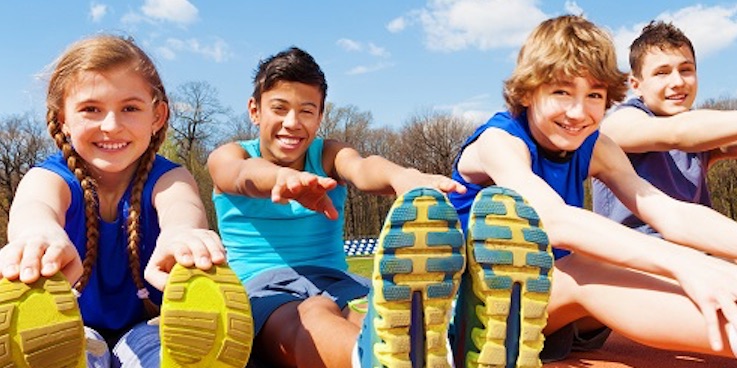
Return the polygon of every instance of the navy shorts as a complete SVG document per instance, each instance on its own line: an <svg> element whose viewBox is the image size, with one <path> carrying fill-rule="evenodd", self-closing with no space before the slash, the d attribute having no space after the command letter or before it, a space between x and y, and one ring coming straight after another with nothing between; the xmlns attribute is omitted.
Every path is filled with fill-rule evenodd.
<svg viewBox="0 0 737 368"><path fill-rule="evenodd" d="M584 333L579 332L575 322L573 322L545 337L544 347L540 355L541 360L545 363L558 361L566 359L572 351L591 351L596 350L602 347L611 333L611 329L605 327L592 331Z"/></svg>
<svg viewBox="0 0 737 368"><path fill-rule="evenodd" d="M254 336L258 334L267 320L274 311L285 304L294 301L302 301L314 296L324 296L333 299L341 310L352 300L366 296L369 292L371 283L369 279L336 269L313 266L302 266L300 267L285 267L264 271L245 283L245 287L249 295L254 323Z"/></svg>

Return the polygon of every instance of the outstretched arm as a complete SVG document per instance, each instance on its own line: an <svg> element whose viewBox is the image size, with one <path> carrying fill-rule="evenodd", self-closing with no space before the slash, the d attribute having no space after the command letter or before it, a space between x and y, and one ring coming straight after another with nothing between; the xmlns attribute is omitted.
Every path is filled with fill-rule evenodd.
<svg viewBox="0 0 737 368"><path fill-rule="evenodd" d="M334 141L326 141L327 152L329 157L334 157L333 176L350 183L363 192L379 194L401 194L413 188L422 186L434 188L446 193L451 192L465 192L466 188L459 183L443 175L423 173L413 168L405 168L377 155L363 157L354 149L342 143Z"/></svg>
<svg viewBox="0 0 737 368"><path fill-rule="evenodd" d="M225 252L222 244L217 234L209 229L204 206L200 198L196 182L190 173L183 166L165 173L156 183L153 193L153 202L159 217L160 232L154 252L145 270L145 277L147 281L159 289L163 289L169 272L176 262L188 267L195 266L206 271L214 264L220 264L225 262Z"/></svg>
<svg viewBox="0 0 737 368"><path fill-rule="evenodd" d="M728 157L735 154L728 147L737 143L737 111L701 110L693 110L666 117L653 117L636 108L630 107L620 109L607 116L602 122L601 131L610 137L626 152L666 151L676 149L688 152L714 151L717 155Z"/></svg>
<svg viewBox="0 0 737 368"><path fill-rule="evenodd" d="M5 279L19 279L27 284L36 281L40 275L48 277L61 270L69 282L73 284L82 274L82 264L78 253L64 229L65 215L71 199L71 193L66 183L57 175L44 169L34 168L27 172L21 181L15 195L10 212L8 227L8 237L9 243L0 250L0 271Z"/></svg>
<svg viewBox="0 0 737 368"><path fill-rule="evenodd" d="M314 174L277 165L262 158L250 157L238 143L230 143L213 150L208 159L208 168L214 184L216 192L221 192L263 198L270 198L277 203L285 203L291 200L295 200L307 208L325 214L328 218L337 219L338 214L326 192L337 186L337 181L331 178L318 176Z"/></svg>

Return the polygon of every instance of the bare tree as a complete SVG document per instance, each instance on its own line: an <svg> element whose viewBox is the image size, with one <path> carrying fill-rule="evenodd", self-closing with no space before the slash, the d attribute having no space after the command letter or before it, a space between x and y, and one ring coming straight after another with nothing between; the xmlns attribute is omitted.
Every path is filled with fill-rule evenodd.
<svg viewBox="0 0 737 368"><path fill-rule="evenodd" d="M737 161L733 160L722 160L712 167L710 169L707 176L708 185L710 190L713 208L723 214L733 219L737 219ZM717 99L709 99L699 106L699 108L707 109L726 110L737 110L737 99L728 97L721 97Z"/></svg>
<svg viewBox="0 0 737 368"><path fill-rule="evenodd" d="M250 120L248 113L244 113L234 116L230 116L226 124L228 128L228 134L224 134L225 138L216 143L217 146L230 142L257 138L259 134L259 127Z"/></svg>
<svg viewBox="0 0 737 368"><path fill-rule="evenodd" d="M317 135L324 138L335 139L346 143L352 146L362 153L362 147L366 137L365 136L372 122L373 118L371 113L367 111L359 111L357 107L353 105L349 105L344 107L336 107L332 104L328 103L323 114L323 120L318 130Z"/></svg>
<svg viewBox="0 0 737 368"><path fill-rule="evenodd" d="M0 118L0 224L0 234L4 240L6 236L6 230L9 211L20 180L27 171L51 153L55 147L48 135L42 122L33 118L31 114L26 114Z"/></svg>
<svg viewBox="0 0 737 368"><path fill-rule="evenodd" d="M400 135L401 139L394 152L397 156L393 158L399 163L405 166L413 167L423 172L447 175L451 175L453 163L460 147L465 140L472 132L474 128L471 123L461 118L448 113L434 112L430 111L417 114L410 118L401 130Z"/></svg>
<svg viewBox="0 0 737 368"><path fill-rule="evenodd" d="M218 95L218 91L207 82L201 81L193 81L180 85L171 96L172 104L171 103L172 116L170 120L172 139L176 145L178 157L190 170L194 168L194 163L204 164L207 155L212 145L212 138L218 135L220 119L226 116L229 110L221 105Z"/></svg>

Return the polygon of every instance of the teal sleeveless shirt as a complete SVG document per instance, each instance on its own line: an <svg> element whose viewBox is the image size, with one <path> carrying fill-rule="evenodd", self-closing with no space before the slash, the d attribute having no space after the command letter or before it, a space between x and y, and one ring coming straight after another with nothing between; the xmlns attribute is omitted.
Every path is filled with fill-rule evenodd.
<svg viewBox="0 0 737 368"><path fill-rule="evenodd" d="M330 220L322 214L306 208L294 200L284 204L273 203L270 198L259 198L223 193L214 193L213 198L218 220L219 231L226 250L229 264L238 275L242 282L246 282L261 272L281 267L314 266L327 267L347 271L347 265L343 245L344 207L347 195L346 185L339 185L328 193L339 215L337 220ZM327 177L322 164L323 140L317 137L308 148L304 171ZM258 139L238 142L251 157L261 157Z"/></svg>

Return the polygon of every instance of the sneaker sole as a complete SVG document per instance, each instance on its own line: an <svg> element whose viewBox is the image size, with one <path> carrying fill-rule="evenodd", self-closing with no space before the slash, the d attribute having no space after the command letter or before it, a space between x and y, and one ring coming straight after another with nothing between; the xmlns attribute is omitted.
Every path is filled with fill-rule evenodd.
<svg viewBox="0 0 737 368"><path fill-rule="evenodd" d="M536 212L522 197L512 190L498 187L488 187L477 196L470 214L467 249L469 273L472 281L472 293L483 303L475 308L476 315L483 328L476 328L471 333L471 340L477 352L468 352L466 367L542 367L539 357L544 341L542 331L547 321L547 305L550 295L553 260L547 236ZM506 341L512 292L520 292L519 322L520 326L519 341ZM507 361L507 346L518 349L516 364Z"/></svg>
<svg viewBox="0 0 737 368"><path fill-rule="evenodd" d="M186 268L177 264L171 271L164 293L160 323L160 333L162 348L161 368L202 367L242 368L246 365L251 351L253 335L253 324L249 300L244 288L234 272L228 266L216 265L206 272L196 268Z"/></svg>
<svg viewBox="0 0 737 368"><path fill-rule="evenodd" d="M456 211L443 194L433 189L419 188L408 192L396 200L389 212L381 233L375 257L372 281L374 291L373 306L376 311L374 326L377 336L384 342L374 345L374 354L383 365L389 367L449 367L446 341L452 303L457 291L461 274L465 266L465 246ZM410 338L413 319L416 323L412 327L414 338Z"/></svg>
<svg viewBox="0 0 737 368"><path fill-rule="evenodd" d="M32 284L26 284L18 280L14 281L0 280L0 367L69 368L79 368L86 367L85 348L86 341L83 323L76 299L72 293L70 285L60 272L49 278L42 277Z"/></svg>

